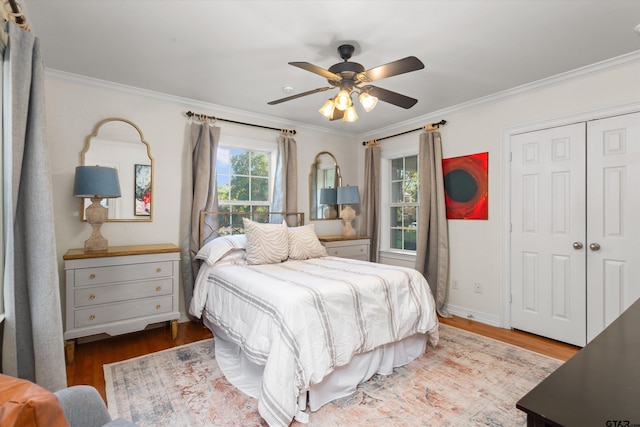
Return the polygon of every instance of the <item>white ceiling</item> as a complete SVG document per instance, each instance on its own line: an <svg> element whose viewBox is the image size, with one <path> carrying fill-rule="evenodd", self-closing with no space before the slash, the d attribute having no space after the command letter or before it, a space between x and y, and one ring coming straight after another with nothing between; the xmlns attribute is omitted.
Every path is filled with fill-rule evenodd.
<svg viewBox="0 0 640 427"><path fill-rule="evenodd" d="M342 1L88 0L22 0L33 33L41 39L47 68L191 99L277 118L285 123L298 122L357 135L416 118L447 107L632 52L640 50L640 35L633 30L640 22L640 0L552 0ZM369 69L413 54L425 63L425 69L377 81L374 85L419 99L416 105L408 110L380 102L371 113L358 109L358 122L327 121L317 110L335 89L272 106L266 102L290 95L282 87L291 86L296 94L328 85L323 77L287 64L292 61L306 61L326 69L340 61L336 48L345 40L357 46L352 60ZM197 111L226 117L213 107L211 111Z"/></svg>

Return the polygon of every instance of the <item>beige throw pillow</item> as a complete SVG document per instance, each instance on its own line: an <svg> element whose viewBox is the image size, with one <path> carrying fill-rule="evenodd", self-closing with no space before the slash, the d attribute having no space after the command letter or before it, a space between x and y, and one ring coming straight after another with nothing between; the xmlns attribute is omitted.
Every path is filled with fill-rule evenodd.
<svg viewBox="0 0 640 427"><path fill-rule="evenodd" d="M311 224L303 226L288 228L288 249L289 259L300 260L328 256L325 248L320 242L314 230L314 224Z"/></svg>
<svg viewBox="0 0 640 427"><path fill-rule="evenodd" d="M260 223L243 218L246 240L246 260L248 264L268 264L279 263L288 259L288 236L286 224L266 224Z"/></svg>

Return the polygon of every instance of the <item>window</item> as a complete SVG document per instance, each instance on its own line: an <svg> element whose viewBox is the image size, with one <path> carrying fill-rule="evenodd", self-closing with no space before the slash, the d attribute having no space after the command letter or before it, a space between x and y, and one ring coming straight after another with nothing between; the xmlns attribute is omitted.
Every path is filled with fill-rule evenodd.
<svg viewBox="0 0 640 427"><path fill-rule="evenodd" d="M219 210L231 212L268 212L270 207L270 166L271 162L269 152L237 148L219 147L217 154L216 175Z"/></svg>
<svg viewBox="0 0 640 427"><path fill-rule="evenodd" d="M418 166L417 155L413 155L390 159L390 173L389 226L389 250L416 251L417 219L419 202L418 197Z"/></svg>
<svg viewBox="0 0 640 427"><path fill-rule="evenodd" d="M218 211L232 213L226 220L235 226L241 227L242 221L241 217L234 216L233 213L256 212L267 212L271 210L271 204L277 156L277 143L226 135L221 137L217 153L216 172L216 179L218 199Z"/></svg>

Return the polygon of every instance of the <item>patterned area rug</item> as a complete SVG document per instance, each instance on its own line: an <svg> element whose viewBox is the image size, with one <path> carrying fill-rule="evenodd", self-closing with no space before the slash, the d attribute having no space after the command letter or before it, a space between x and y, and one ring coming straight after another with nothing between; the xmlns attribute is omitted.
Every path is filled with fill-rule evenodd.
<svg viewBox="0 0 640 427"><path fill-rule="evenodd" d="M447 325L440 324L440 342L437 348L429 346L425 355L388 376L377 375L367 382L359 386L355 394L328 404L311 414L308 426L455 426L526 426L525 414L515 408L516 401L557 368L563 362ZM247 397L230 384L222 374L214 359L213 339L195 343L104 366L108 407L113 416L129 419L142 426L196 427L201 426L266 426L257 411L257 400ZM305 426L294 421L292 426Z"/></svg>

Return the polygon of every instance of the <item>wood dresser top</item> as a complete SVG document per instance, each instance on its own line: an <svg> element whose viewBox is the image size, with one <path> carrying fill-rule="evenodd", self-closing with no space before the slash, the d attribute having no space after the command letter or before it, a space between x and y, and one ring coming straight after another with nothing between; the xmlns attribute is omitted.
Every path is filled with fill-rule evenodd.
<svg viewBox="0 0 640 427"><path fill-rule="evenodd" d="M69 260L95 258L132 255L152 254L165 253L180 252L180 248L173 244L161 243L163 244L130 245L124 246L111 246L105 251L86 252L83 248L77 248L68 250L63 257L64 260Z"/></svg>
<svg viewBox="0 0 640 427"><path fill-rule="evenodd" d="M335 235L331 235L329 236L318 236L318 240L325 242L334 242L341 241L354 240L369 239L369 237L367 236L358 235L350 236Z"/></svg>

